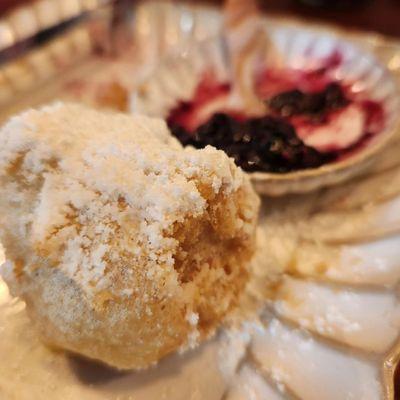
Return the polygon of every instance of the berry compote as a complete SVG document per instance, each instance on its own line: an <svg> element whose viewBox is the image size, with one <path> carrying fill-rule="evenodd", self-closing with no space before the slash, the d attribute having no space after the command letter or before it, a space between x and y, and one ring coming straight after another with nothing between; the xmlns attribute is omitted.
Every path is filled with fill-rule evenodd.
<svg viewBox="0 0 400 400"><path fill-rule="evenodd" d="M309 73L265 70L256 80L257 93L266 105L266 114L256 117L247 115L243 112L229 108L227 100L231 91L231 84L216 81L210 73L206 74L200 82L191 101L179 103L169 114L167 121L172 132L184 146L189 145L200 148L210 145L222 150L235 160L236 164L249 172L263 172L286 173L305 169L316 168L343 158L363 145L383 125L383 111L380 104L369 100L357 100L348 88L326 77L326 68Z"/></svg>

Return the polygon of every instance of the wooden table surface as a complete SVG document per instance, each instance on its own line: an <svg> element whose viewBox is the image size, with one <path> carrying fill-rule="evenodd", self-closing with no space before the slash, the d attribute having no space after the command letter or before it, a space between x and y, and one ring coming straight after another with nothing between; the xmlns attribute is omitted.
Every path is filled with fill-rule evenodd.
<svg viewBox="0 0 400 400"><path fill-rule="evenodd" d="M306 18L319 20L336 23L346 27L374 31L393 36L400 37L400 0L366 0L364 5L351 8L336 9L323 7L314 7L301 4L301 0L259 0L261 7L267 12L277 14L287 14L299 16ZM0 0L0 13L3 13L21 4L29 2L31 0ZM223 0L206 0L207 3L221 4ZM351 0L340 0L346 4ZM338 0L328 0L333 3Z"/></svg>

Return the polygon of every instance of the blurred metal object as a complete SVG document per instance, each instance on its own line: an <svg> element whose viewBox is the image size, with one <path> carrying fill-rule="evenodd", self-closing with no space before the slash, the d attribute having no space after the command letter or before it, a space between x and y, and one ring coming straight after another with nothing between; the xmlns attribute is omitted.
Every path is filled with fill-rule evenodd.
<svg viewBox="0 0 400 400"><path fill-rule="evenodd" d="M23 52L39 43L40 44L48 38L52 38L66 30L95 11L111 3L111 0L76 0L72 1L56 0L37 0L28 4L21 6L0 18L0 58L2 62L13 58Z"/></svg>

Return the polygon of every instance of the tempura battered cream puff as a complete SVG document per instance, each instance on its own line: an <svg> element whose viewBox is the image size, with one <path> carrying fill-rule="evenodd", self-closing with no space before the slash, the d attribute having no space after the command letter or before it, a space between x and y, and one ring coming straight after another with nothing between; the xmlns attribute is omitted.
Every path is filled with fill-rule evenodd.
<svg viewBox="0 0 400 400"><path fill-rule="evenodd" d="M1 271L13 294L24 299L33 322L47 343L106 363L121 369L145 368L174 350L191 346L212 333L226 314L235 304L247 281L248 265L254 250L255 230L259 201L246 176L223 152L210 147L200 150L182 147L170 134L163 121L137 116L100 112L77 105L57 103L38 110L30 110L11 119L0 131L0 239L6 250L7 261Z"/></svg>

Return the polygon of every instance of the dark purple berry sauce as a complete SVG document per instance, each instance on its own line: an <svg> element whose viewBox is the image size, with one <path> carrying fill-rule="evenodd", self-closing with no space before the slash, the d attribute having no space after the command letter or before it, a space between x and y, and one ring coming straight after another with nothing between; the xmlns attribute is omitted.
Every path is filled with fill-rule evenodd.
<svg viewBox="0 0 400 400"><path fill-rule="evenodd" d="M268 110L267 115L256 118L228 110L217 111L204 122L199 117L199 111L211 101L228 96L231 89L230 84L216 82L211 74L207 74L201 81L191 101L182 102L170 112L167 122L171 131L184 146L190 145L198 149L210 145L224 151L235 160L235 163L247 172L262 172L285 173L301 170L315 168L342 158L365 143L365 138L371 137L373 133L366 131L360 142L352 145L350 149L321 151L306 145L298 136L296 130L299 123L312 126L324 124L338 112L352 103L345 89L338 83L327 80L323 72L313 73L282 74L269 70L264 72L257 84L259 97L265 100ZM361 104L367 118L367 126L380 123L383 119L382 107L376 103L368 101Z"/></svg>
<svg viewBox="0 0 400 400"><path fill-rule="evenodd" d="M197 148L204 148L208 144L224 151L235 160L235 163L248 173L258 171L284 173L302 169L315 168L333 160L335 155L321 153L305 144L298 138L292 125L283 119L272 116L266 116L259 118L251 118L241 121L225 113L216 113L205 123L199 126L193 134L185 130L182 126L170 123L170 129L183 145L191 145Z"/></svg>
<svg viewBox="0 0 400 400"><path fill-rule="evenodd" d="M297 89L292 90L280 93L272 97L268 102L270 109L283 117L289 117L295 115L307 115L316 118L323 118L323 116L332 111L346 107L350 102L346 97L340 85L335 82L331 82L323 90L318 92L306 93Z"/></svg>

